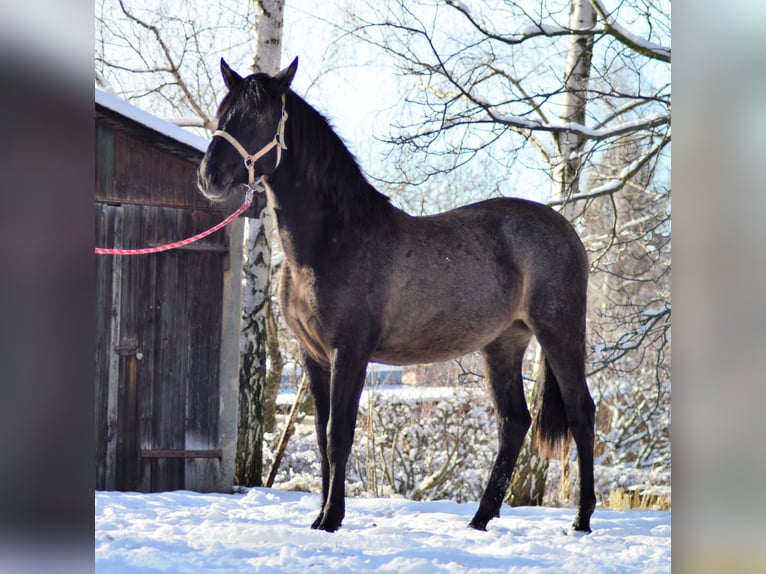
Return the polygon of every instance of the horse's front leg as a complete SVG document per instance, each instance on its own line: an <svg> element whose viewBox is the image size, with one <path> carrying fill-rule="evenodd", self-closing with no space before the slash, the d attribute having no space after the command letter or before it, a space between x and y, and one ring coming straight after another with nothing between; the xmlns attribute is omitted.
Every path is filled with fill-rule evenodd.
<svg viewBox="0 0 766 574"><path fill-rule="evenodd" d="M329 491L323 506L322 517L317 527L328 532L335 532L340 526L345 514L345 479L347 462L351 451L360 397L365 378L368 357L352 349L344 348L336 348L333 354L331 372L329 420L327 426L327 458L329 465Z"/></svg>
<svg viewBox="0 0 766 574"><path fill-rule="evenodd" d="M318 363L304 353L302 362L304 366L305 372L309 379L309 387L314 401L315 417L315 430L320 459L322 483L321 504L319 514L310 527L317 529L323 517L324 509L328 495L329 485L329 463L327 455L327 424L329 419L330 405L330 370Z"/></svg>

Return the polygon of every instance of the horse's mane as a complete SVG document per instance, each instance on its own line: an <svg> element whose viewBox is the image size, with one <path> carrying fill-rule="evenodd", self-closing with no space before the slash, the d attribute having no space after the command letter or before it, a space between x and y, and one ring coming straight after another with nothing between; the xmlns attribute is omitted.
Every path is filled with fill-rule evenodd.
<svg viewBox="0 0 766 574"><path fill-rule="evenodd" d="M391 211L389 197L381 193L368 182L355 158L324 116L294 92L288 91L286 102L288 117L286 128L286 144L298 164L298 168L305 173L310 185L318 190L321 197L329 208L334 210L340 220L345 223L370 224Z"/></svg>

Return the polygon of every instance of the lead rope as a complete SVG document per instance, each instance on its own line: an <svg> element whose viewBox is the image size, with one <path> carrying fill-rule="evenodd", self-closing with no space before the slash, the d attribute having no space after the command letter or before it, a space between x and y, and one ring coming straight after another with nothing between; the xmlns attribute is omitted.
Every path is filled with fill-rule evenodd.
<svg viewBox="0 0 766 574"><path fill-rule="evenodd" d="M238 210L213 227L194 236L172 243L148 248L130 249L108 248L95 248L95 254L112 255L124 255L128 256L149 254L162 252L182 247L200 240L225 227L250 207L255 189L254 187L248 187L243 204Z"/></svg>

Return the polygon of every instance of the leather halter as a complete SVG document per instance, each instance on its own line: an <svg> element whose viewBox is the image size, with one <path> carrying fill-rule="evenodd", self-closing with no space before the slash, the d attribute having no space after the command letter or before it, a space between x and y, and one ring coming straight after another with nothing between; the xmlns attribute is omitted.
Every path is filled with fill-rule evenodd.
<svg viewBox="0 0 766 574"><path fill-rule="evenodd" d="M248 187L253 189L255 181L254 172L255 161L256 162L275 147L277 151L277 157L274 170L278 167L281 161L282 150L287 148L284 142L284 136L285 126L288 116L285 105L285 96L283 93L281 115L277 129L273 139L259 150L253 154L249 154L239 141L230 134L223 130L215 130L212 135L222 137L232 145L243 158L245 167L248 171ZM259 182L264 177L260 176ZM258 188L258 184L254 186Z"/></svg>

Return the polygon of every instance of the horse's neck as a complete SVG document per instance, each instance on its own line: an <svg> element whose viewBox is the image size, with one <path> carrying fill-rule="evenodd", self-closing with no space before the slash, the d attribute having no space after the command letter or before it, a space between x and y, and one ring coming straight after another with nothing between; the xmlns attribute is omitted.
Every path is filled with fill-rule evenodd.
<svg viewBox="0 0 766 574"><path fill-rule="evenodd" d="M364 238L374 235L392 240L392 227L401 211L390 205L385 197L376 195L377 208L365 217L357 218L354 212L350 218L348 211L352 207L333 204L320 190L311 185L305 178L299 176L299 170L291 170L269 181L269 202L273 210L282 248L286 258L293 266L317 268L340 253L349 258L353 252L369 243Z"/></svg>
<svg viewBox="0 0 766 574"><path fill-rule="evenodd" d="M387 200L369 185L352 155L319 113L306 104L307 108L293 115L298 123L307 117L317 124L313 129L330 131L322 134L323 147L317 145L316 140L298 135L288 120L288 147L279 170L269 178L272 193L270 198L286 257L304 265L313 259L317 261L325 260L335 250L352 248L356 238L385 221L394 209Z"/></svg>
<svg viewBox="0 0 766 574"><path fill-rule="evenodd" d="M311 188L306 181L292 175L276 177L266 185L269 198L269 204L272 208L279 237L286 259L297 266L314 266L318 256L332 240L333 230L329 221L330 217L320 204L317 191Z"/></svg>

